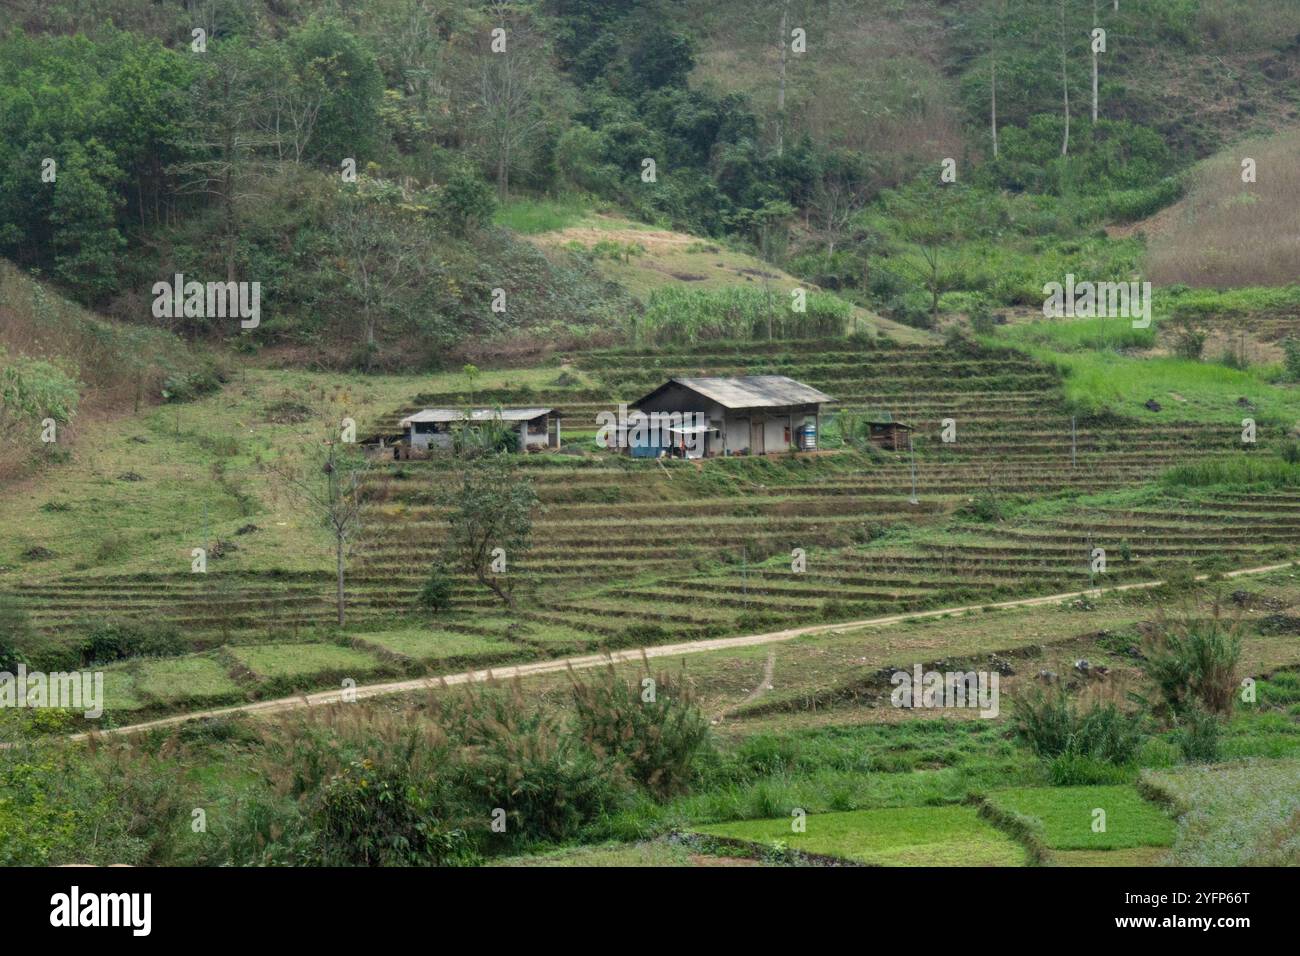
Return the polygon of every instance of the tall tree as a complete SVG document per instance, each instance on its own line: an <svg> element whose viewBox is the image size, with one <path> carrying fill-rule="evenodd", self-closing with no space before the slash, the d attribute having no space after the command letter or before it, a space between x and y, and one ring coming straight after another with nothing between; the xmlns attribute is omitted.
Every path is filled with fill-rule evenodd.
<svg viewBox="0 0 1300 956"><path fill-rule="evenodd" d="M1068 156L1070 133L1070 109L1067 67L1067 48L1066 9L1065 0L1058 0L1060 15L1060 37L1061 73L1063 96L1064 124L1064 131L1061 151L1063 156Z"/></svg>
<svg viewBox="0 0 1300 956"><path fill-rule="evenodd" d="M228 282L237 281L236 247L240 229L240 202L254 196L252 174L263 163L258 151L268 144L266 137L257 127L256 118L264 106L267 92L256 84L256 53L238 39L209 44L203 63L204 68L197 85L197 107L188 133L191 158L177 163L172 169L180 177L179 191L201 195L216 205L219 211L220 237Z"/></svg>
<svg viewBox="0 0 1300 956"><path fill-rule="evenodd" d="M1099 71L1097 41L1096 32L1099 27L1099 15L1098 6L1099 0L1093 0L1093 33L1090 46L1092 53L1092 103L1091 118L1094 125L1098 122L1098 111Z"/></svg>
<svg viewBox="0 0 1300 956"><path fill-rule="evenodd" d="M498 192L502 199L508 198L511 170L518 166L549 122L545 105L553 84L548 63L548 51L543 33L530 12L510 3L496 2L489 9L489 16L481 29L471 77L475 89L471 92L477 112L474 125L478 139L493 170Z"/></svg>
<svg viewBox="0 0 1300 956"><path fill-rule="evenodd" d="M479 583L493 592L509 609L515 606L514 590L518 577L509 567L531 548L532 518L538 499L530 481L517 475L507 453L492 453L468 463L462 474L460 487L446 497L451 508L450 527L446 545L447 563L472 574Z"/></svg>
<svg viewBox="0 0 1300 956"><path fill-rule="evenodd" d="M783 0L781 14L779 44L779 79L777 105L777 156L783 155L786 123L786 98L787 64L790 38L788 24L789 0Z"/></svg>
<svg viewBox="0 0 1300 956"><path fill-rule="evenodd" d="M429 247L426 233L433 210L427 194L412 194L391 183L361 177L357 184L342 186L333 233L339 267L360 314L364 347L363 367L369 370L380 347L378 332L381 322L387 321L406 326L429 291L427 284L429 270L425 257Z"/></svg>

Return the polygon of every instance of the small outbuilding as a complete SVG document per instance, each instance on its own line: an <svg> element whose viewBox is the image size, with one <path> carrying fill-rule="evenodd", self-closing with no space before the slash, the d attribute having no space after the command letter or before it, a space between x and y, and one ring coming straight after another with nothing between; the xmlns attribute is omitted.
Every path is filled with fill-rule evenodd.
<svg viewBox="0 0 1300 956"><path fill-rule="evenodd" d="M634 456L678 455L689 458L734 455L759 455L816 449L822 405L834 401L829 395L783 375L765 375L738 377L674 377L630 406L646 416L648 441L622 441Z"/></svg>
<svg viewBox="0 0 1300 956"><path fill-rule="evenodd" d="M402 419L400 424L406 449L424 453L432 449L450 449L453 445L455 427L467 422L477 423L493 421L500 421L515 432L518 438L518 450L522 452L550 447L558 448L561 440L560 414L551 408L509 408L475 409L432 408L422 410Z"/></svg>
<svg viewBox="0 0 1300 956"><path fill-rule="evenodd" d="M887 414L867 419L867 437L872 444L884 449L898 451L905 450L910 447L912 426L892 419L892 415Z"/></svg>

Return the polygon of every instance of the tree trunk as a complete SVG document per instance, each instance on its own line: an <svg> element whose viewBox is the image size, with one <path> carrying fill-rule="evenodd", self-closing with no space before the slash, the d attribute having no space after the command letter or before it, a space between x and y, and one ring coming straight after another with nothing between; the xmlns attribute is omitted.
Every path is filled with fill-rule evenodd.
<svg viewBox="0 0 1300 956"><path fill-rule="evenodd" d="M345 621L345 576L344 539L340 534L336 539L336 559L337 581L336 603L337 609L337 621L339 626L343 628Z"/></svg>
<svg viewBox="0 0 1300 956"><path fill-rule="evenodd" d="M783 155L785 124L786 79L788 32L788 0L782 10L780 34L780 59L777 113L777 156Z"/></svg>
<svg viewBox="0 0 1300 956"><path fill-rule="evenodd" d="M991 124L993 156L996 160L999 155L998 127L997 122L997 101L996 97L997 91L996 60L991 65Z"/></svg>
<svg viewBox="0 0 1300 956"><path fill-rule="evenodd" d="M1064 134L1062 144L1062 156L1068 156L1070 129L1070 113L1067 69L1065 4L1064 0L1060 0L1061 32L1061 52L1064 116Z"/></svg>
<svg viewBox="0 0 1300 956"><path fill-rule="evenodd" d="M1098 53L1096 49L1096 39L1094 35L1092 42L1092 105L1091 118L1094 125L1098 122L1098 92L1099 86ZM1099 25L1098 8L1098 0L1093 0L1093 26L1094 34Z"/></svg>

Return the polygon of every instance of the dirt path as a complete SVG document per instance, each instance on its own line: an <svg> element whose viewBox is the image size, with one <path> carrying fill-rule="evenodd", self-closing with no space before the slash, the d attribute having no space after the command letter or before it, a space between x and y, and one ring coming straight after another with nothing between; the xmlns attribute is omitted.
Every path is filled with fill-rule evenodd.
<svg viewBox="0 0 1300 956"><path fill-rule="evenodd" d="M808 626L767 633L653 646L453 674L359 686L346 693L355 700L490 680L507 680L559 672L569 668L582 670L614 663L634 662L642 658L660 658L770 644L808 636L841 633L863 628L888 626L906 621L977 611L983 608L1016 608L1052 604L1076 598L1155 588L1165 582L1151 581L984 604L976 604L830 624ZM269 714L342 703L345 691L333 690L177 715L92 733L98 736L132 734L195 720L239 714ZM1228 572L1226 578L1261 574L1293 567L1290 562ZM71 735L72 740L87 739L90 733ZM1209 574L1195 576L1198 581L1208 580ZM765 668L765 683L770 680Z"/></svg>

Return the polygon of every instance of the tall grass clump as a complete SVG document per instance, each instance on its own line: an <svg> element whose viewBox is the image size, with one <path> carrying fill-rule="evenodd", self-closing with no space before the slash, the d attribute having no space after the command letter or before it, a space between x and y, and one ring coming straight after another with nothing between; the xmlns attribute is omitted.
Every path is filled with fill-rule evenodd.
<svg viewBox="0 0 1300 956"><path fill-rule="evenodd" d="M1048 774L1057 785L1075 785L1112 783L1126 779L1147 736L1146 719L1143 714L1124 710L1115 701L1095 699L1083 706L1075 702L1063 687L1049 689L1040 688L1014 701L1014 717L1017 737L1048 765Z"/></svg>
<svg viewBox="0 0 1300 956"><path fill-rule="evenodd" d="M794 312L788 290L775 288L769 292L758 288L733 287L711 290L686 289L679 286L667 286L652 293L644 315L637 321L636 334L638 345L692 344L703 341L738 340L809 339L838 337L844 334L853 313L848 303L831 294L813 291L807 293L804 312Z"/></svg>
<svg viewBox="0 0 1300 956"><path fill-rule="evenodd" d="M1226 716L1232 713L1238 687L1237 668L1242 651L1242 639L1239 627L1223 620L1217 605L1208 616L1190 616L1180 621L1160 620L1146 643L1144 670L1160 694L1164 707L1176 716L1198 707L1212 714Z"/></svg>
<svg viewBox="0 0 1300 956"><path fill-rule="evenodd" d="M686 792L694 774L698 755L709 746L710 730L707 719L695 708L690 688L682 677L663 673L636 680L621 680L611 667L605 679L587 684L571 672L577 725L586 744L598 757L611 759L641 786L660 799Z"/></svg>
<svg viewBox="0 0 1300 956"><path fill-rule="evenodd" d="M1242 143L1205 161L1190 173L1189 196L1175 208L1169 223L1151 238L1147 260L1147 276L1156 284L1219 288L1284 285L1295 282L1295 263L1300 260L1300 235L1293 227L1294 210L1300 195L1300 170L1293 158L1300 147L1300 133L1293 132ZM1260 173L1257 183L1241 182L1241 158L1255 158Z"/></svg>
<svg viewBox="0 0 1300 956"><path fill-rule="evenodd" d="M699 763L713 754L707 720L697 711L683 682L672 676L658 675L649 696L642 681L623 681L612 670L597 681L574 683L571 710L524 698L520 685L489 685L431 697L425 704L399 712L374 708L344 708L287 719L263 729L260 740L262 785L249 792L210 862L309 865L460 865L511 852L598 835L614 815L635 807L647 807L688 790Z"/></svg>
<svg viewBox="0 0 1300 956"><path fill-rule="evenodd" d="M1283 458L1232 457L1185 463L1171 468L1161 476L1162 483L1168 487L1181 488L1193 488L1222 486L1239 488L1278 489L1300 487L1300 463L1289 461Z"/></svg>

